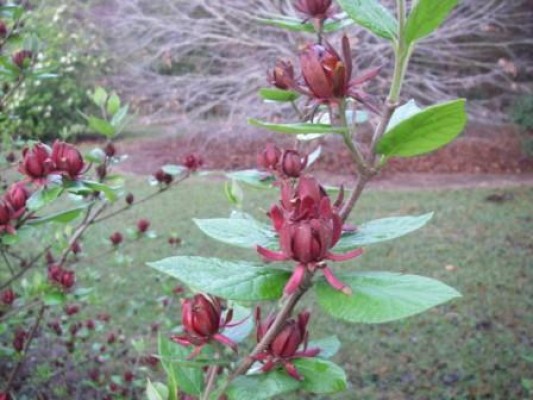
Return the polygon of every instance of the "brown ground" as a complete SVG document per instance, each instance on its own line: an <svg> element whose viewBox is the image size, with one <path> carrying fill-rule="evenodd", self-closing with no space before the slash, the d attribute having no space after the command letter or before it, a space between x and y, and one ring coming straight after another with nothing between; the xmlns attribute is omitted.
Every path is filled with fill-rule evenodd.
<svg viewBox="0 0 533 400"><path fill-rule="evenodd" d="M450 145L429 155L407 159L392 159L380 176L374 183L373 187L390 188L460 187L481 186L497 187L518 184L533 185L533 158L525 156L521 147L520 134L516 128L508 125L496 127L477 124L471 124L464 134ZM180 163L185 155L191 153L199 153L205 160L205 169L239 169L254 168L256 155L266 142L275 140L279 145L291 146L293 139L287 136L275 135L248 127L236 131L223 132L221 128L212 124L206 124L198 128L194 135L180 135L175 133L173 127L167 128L168 132L153 138L126 140L119 144L121 153L127 153L131 157L120 167L126 172L137 174L152 174L159 166L170 163ZM321 157L313 168L329 183L334 184L350 182L352 164L348 153L336 136L320 139L323 149Z"/></svg>

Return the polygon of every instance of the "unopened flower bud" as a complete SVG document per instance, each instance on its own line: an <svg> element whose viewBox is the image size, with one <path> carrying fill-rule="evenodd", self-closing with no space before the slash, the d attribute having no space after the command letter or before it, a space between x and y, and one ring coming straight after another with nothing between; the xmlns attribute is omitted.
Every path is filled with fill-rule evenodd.
<svg viewBox="0 0 533 400"><path fill-rule="evenodd" d="M5 22L0 20L0 38L4 38L6 37L8 32L7 27L5 23Z"/></svg>
<svg viewBox="0 0 533 400"><path fill-rule="evenodd" d="M132 205L134 202L134 195L132 193L128 193L126 197L125 196L125 200L128 205Z"/></svg>
<svg viewBox="0 0 533 400"><path fill-rule="evenodd" d="M72 252L76 255L82 252L82 248L80 243L77 241L76 241L72 243L71 247L70 247Z"/></svg>
<svg viewBox="0 0 533 400"><path fill-rule="evenodd" d="M271 143L268 143L265 148L261 153L257 155L257 163L259 167L270 170L276 170L282 154L281 150L278 147Z"/></svg>
<svg viewBox="0 0 533 400"><path fill-rule="evenodd" d="M198 155L194 154L190 154L185 157L183 164L189 170L193 172L200 168L203 164L203 159Z"/></svg>
<svg viewBox="0 0 533 400"><path fill-rule="evenodd" d="M150 226L150 222L146 219L142 219L137 222L137 229L139 233L146 233L148 229Z"/></svg>
<svg viewBox="0 0 533 400"><path fill-rule="evenodd" d="M298 152L294 150L284 150L281 161L281 170L286 176L294 178L298 178L301 174L307 163L307 157L302 158Z"/></svg>
<svg viewBox="0 0 533 400"><path fill-rule="evenodd" d="M294 6L298 11L305 15L309 18L315 18L321 20L326 19L331 12L330 8L332 4L332 0L295 0Z"/></svg>
<svg viewBox="0 0 533 400"><path fill-rule="evenodd" d="M162 169L158 169L154 175L154 179L155 177L156 181L162 184L169 185L173 180L173 176L164 172Z"/></svg>
<svg viewBox="0 0 533 400"><path fill-rule="evenodd" d="M193 298L185 299L182 304L182 322L185 330L192 335L203 337L208 337L214 335L219 331L221 319L222 307L220 300L218 298L204 294L196 294Z"/></svg>
<svg viewBox="0 0 533 400"><path fill-rule="evenodd" d="M16 212L25 208L27 199L28 199L30 194L23 183L16 183L11 185L7 192L5 197L7 201L12 207L14 212Z"/></svg>
<svg viewBox="0 0 533 400"><path fill-rule="evenodd" d="M96 173L98 177L99 180L102 181L106 178L107 174L107 166L104 162L96 167Z"/></svg>
<svg viewBox="0 0 533 400"><path fill-rule="evenodd" d="M12 56L12 62L21 69L25 68L29 65L30 61L33 56L32 52L28 50L20 50L22 51L15 52Z"/></svg>
<svg viewBox="0 0 533 400"><path fill-rule="evenodd" d="M37 184L44 184L48 175L56 168L51 158L51 154L49 148L42 143L38 143L31 148L32 149L26 148L22 151L23 158L19 167L19 171Z"/></svg>
<svg viewBox="0 0 533 400"><path fill-rule="evenodd" d="M11 305L14 301L16 296L15 295L14 291L10 288L5 290L4 290L1 295L1 300L3 304L7 305Z"/></svg>
<svg viewBox="0 0 533 400"><path fill-rule="evenodd" d="M278 88L284 90L288 90L293 88L296 86L294 70L292 63L290 61L278 60L273 70L268 73L268 79L269 83Z"/></svg>
<svg viewBox="0 0 533 400"><path fill-rule="evenodd" d="M121 244L123 240L123 237L121 233L119 232L114 232L109 238L109 239L114 246L117 246Z"/></svg>
<svg viewBox="0 0 533 400"><path fill-rule="evenodd" d="M113 142L108 142L105 147L104 150L105 153L107 157L114 157L116 153L116 148Z"/></svg>
<svg viewBox="0 0 533 400"><path fill-rule="evenodd" d="M5 200L0 198L0 233L6 232L12 234L16 233L14 227L10 223L14 215L14 212L10 204Z"/></svg>
<svg viewBox="0 0 533 400"><path fill-rule="evenodd" d="M16 161L16 157L14 153L13 152L9 152L5 157L5 159L8 163L12 163Z"/></svg>
<svg viewBox="0 0 533 400"><path fill-rule="evenodd" d="M80 308L78 305L74 304L69 304L64 306L64 312L69 316L71 316L76 314L79 312Z"/></svg>
<svg viewBox="0 0 533 400"><path fill-rule="evenodd" d="M17 329L15 333L14 338L12 343L14 350L21 353L24 348L25 342L27 335L27 333L22 329Z"/></svg>

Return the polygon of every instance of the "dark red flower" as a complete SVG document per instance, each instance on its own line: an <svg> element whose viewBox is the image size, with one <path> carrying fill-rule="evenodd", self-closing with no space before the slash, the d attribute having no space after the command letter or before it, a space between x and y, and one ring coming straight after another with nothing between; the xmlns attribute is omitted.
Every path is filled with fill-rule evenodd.
<svg viewBox="0 0 533 400"><path fill-rule="evenodd" d="M277 170L278 165L282 154L282 151L275 145L271 143L267 143L263 151L257 155L257 163L260 168L262 168L273 171Z"/></svg>
<svg viewBox="0 0 533 400"><path fill-rule="evenodd" d="M7 27L5 23L5 22L0 20L0 38L4 38L6 37L8 32ZM1 396L0 398L1 400Z"/></svg>
<svg viewBox="0 0 533 400"><path fill-rule="evenodd" d="M328 195L315 179L311 177L301 177L295 190L286 182L281 187L281 200L280 205L274 205L269 212L274 228L279 235L280 252L273 251L260 246L256 247L258 251L267 261L283 261L291 259L298 263L284 290L287 295L296 291L303 279L307 270L313 271L319 269L323 271L325 277L332 287L347 294L351 293L350 288L338 280L326 264L326 260L337 261L345 261L358 256L362 254L362 249L357 249L341 255L332 253L331 250L339 240L342 232L342 221L338 213L338 208L342 200L342 190L336 203L332 205Z"/></svg>
<svg viewBox="0 0 533 400"><path fill-rule="evenodd" d="M26 331L20 328L15 331L15 333L14 338L12 344L15 351L20 352L24 349L25 342L27 337L27 335Z"/></svg>
<svg viewBox="0 0 533 400"><path fill-rule="evenodd" d="M154 177L158 183L169 185L171 184L173 180L173 176L164 172L162 169L158 169L154 175Z"/></svg>
<svg viewBox="0 0 533 400"><path fill-rule="evenodd" d="M81 175L84 169L85 165L82 155L75 147L67 143L56 140L53 145L52 149L51 158L57 170L65 175L69 178L75 180Z"/></svg>
<svg viewBox="0 0 533 400"><path fill-rule="evenodd" d="M188 170L193 172L200 168L203 164L203 160L199 155L195 154L190 154L185 157L183 164Z"/></svg>
<svg viewBox="0 0 533 400"><path fill-rule="evenodd" d="M48 277L49 281L60 286L65 290L71 289L75 282L75 275L74 271L64 269L60 266L56 265L51 265L48 269Z"/></svg>
<svg viewBox="0 0 533 400"><path fill-rule="evenodd" d="M125 371L123 377L124 375L124 381L130 383L133 381L134 377L134 373L128 370L129 371Z"/></svg>
<svg viewBox="0 0 533 400"><path fill-rule="evenodd" d="M28 190L22 182L18 182L11 185L8 190L5 196L6 201L10 204L14 212L16 213L25 208L27 199L29 198L30 194Z"/></svg>
<svg viewBox="0 0 533 400"><path fill-rule="evenodd" d="M70 305L65 305L64 310L65 313L69 316L70 316L74 315L78 313L80 309L79 305L73 304L68 304Z"/></svg>
<svg viewBox="0 0 533 400"><path fill-rule="evenodd" d="M123 235L119 232L114 232L109 238L113 246L117 246L121 244L123 240Z"/></svg>
<svg viewBox="0 0 533 400"><path fill-rule="evenodd" d="M294 178L298 178L307 164L307 156L302 158L298 151L292 150L284 150L281 159L281 170L285 176Z"/></svg>
<svg viewBox="0 0 533 400"><path fill-rule="evenodd" d="M15 52L12 56L12 62L21 69L28 67L30 63L33 56L32 52L28 50L20 50L22 51Z"/></svg>
<svg viewBox="0 0 533 400"><path fill-rule="evenodd" d="M227 311L225 318L222 318L222 305L220 299L214 296L203 294L196 294L193 298L182 299L182 322L185 334L172 336L170 339L184 346L196 346L190 357L191 358L199 354L203 346L212 340L217 341L222 344L231 347L235 352L237 349L237 344L219 332L230 323L233 313L231 309Z"/></svg>
<svg viewBox="0 0 533 400"><path fill-rule="evenodd" d="M362 72L360 76L352 79L352 65L350 44L348 39L345 35L342 40L342 57L338 54L332 46L328 44L324 45L319 44L315 44L307 46L300 56L302 75L306 84L306 88L300 87L300 91L313 98L319 103L335 103L349 96L362 103L373 111L379 112L376 106L372 104L368 95L359 88L362 84L374 78L378 75L380 68L376 68Z"/></svg>
<svg viewBox="0 0 533 400"><path fill-rule="evenodd" d="M71 251L76 255L82 252L82 248L80 243L78 242L80 241L75 241L70 247Z"/></svg>
<svg viewBox="0 0 533 400"><path fill-rule="evenodd" d="M108 142L104 148L104 153L105 153L107 157L114 157L116 153L116 147L113 142Z"/></svg>
<svg viewBox="0 0 533 400"><path fill-rule="evenodd" d="M6 232L10 234L16 234L15 228L11 225L11 221L14 219L15 213L13 209L9 203L5 200L0 198L0 234Z"/></svg>
<svg viewBox="0 0 533 400"><path fill-rule="evenodd" d="M11 288L4 290L1 295L1 301L6 305L11 305L14 301L16 297L16 296L14 292Z"/></svg>
<svg viewBox="0 0 533 400"><path fill-rule="evenodd" d="M13 152L9 152L5 157L5 159L8 163L12 163L16 161L16 157L14 153Z"/></svg>
<svg viewBox="0 0 533 400"><path fill-rule="evenodd" d="M94 330L96 326L94 320L90 319L88 320L87 320L85 324L86 324L86 328L89 330Z"/></svg>
<svg viewBox="0 0 533 400"><path fill-rule="evenodd" d="M42 184L46 183L47 177L55 170L55 166L51 158L51 153L49 148L42 143L38 143L31 148L25 148L22 153L23 158L19 167L20 172L28 177L32 181L37 184Z"/></svg>
<svg viewBox="0 0 533 400"><path fill-rule="evenodd" d="M146 219L140 219L137 223L137 229L139 233L146 233L148 229L150 226L150 221L149 221Z"/></svg>
<svg viewBox="0 0 533 400"><path fill-rule="evenodd" d="M298 315L297 320L293 319L286 320L282 328L265 350L254 357L258 361L263 363L262 371L267 372L279 365L283 366L290 376L298 380L302 379L292 362L295 358L308 357L315 357L321 350L317 348L313 349L307 349L308 335L307 327L310 316L309 312L303 312ZM275 320L275 316L271 315L263 321L260 320L260 311L258 308L256 312L257 340L259 343Z"/></svg>
<svg viewBox="0 0 533 400"><path fill-rule="evenodd" d="M289 90L295 88L296 84L294 68L291 62L283 60L278 60L273 70L268 72L267 76L268 82L277 88L284 90Z"/></svg>
<svg viewBox="0 0 533 400"><path fill-rule="evenodd" d="M329 17L333 13L331 8L332 0L296 0L294 3L294 7L300 12L305 15L306 15L307 19L311 18L323 21Z"/></svg>

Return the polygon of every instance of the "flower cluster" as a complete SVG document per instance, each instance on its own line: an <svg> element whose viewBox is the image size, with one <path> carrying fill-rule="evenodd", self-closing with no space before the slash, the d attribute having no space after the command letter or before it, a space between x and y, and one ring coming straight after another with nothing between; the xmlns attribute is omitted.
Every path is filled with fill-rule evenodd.
<svg viewBox="0 0 533 400"><path fill-rule="evenodd" d="M292 260L298 263L284 290L285 294L292 294L297 290L307 271L321 270L331 286L347 294L351 294L350 288L338 280L326 263L327 260L334 261L345 261L358 256L362 254L362 249L357 249L341 255L332 253L331 250L340 239L343 226L343 222L339 215L339 209L343 201L342 189L336 202L332 204L330 199L325 190L313 176L301 176L295 186L287 180L281 182L281 198L279 203L272 206L268 214L277 233L279 238L280 251L274 251L257 245L258 252L268 261L283 261Z"/></svg>
<svg viewBox="0 0 533 400"><path fill-rule="evenodd" d="M30 194L24 183L18 182L10 186L5 195L0 200L0 234L6 232L13 235L15 232L15 226L13 225L24 213L26 209L26 203Z"/></svg>
<svg viewBox="0 0 533 400"><path fill-rule="evenodd" d="M43 185L47 183L51 176L59 176L71 180L78 180L86 168L82 155L74 146L58 140L53 144L52 149L41 143L36 144L31 148L25 148L23 151L23 158L19 167L19 171L26 176L28 180L38 185Z"/></svg>
<svg viewBox="0 0 533 400"><path fill-rule="evenodd" d="M225 317L222 317L223 309L221 299L207 294L199 293L192 297L182 300L182 321L184 334L172 336L171 339L175 342L185 346L196 346L190 358L197 356L204 345L214 340L222 344L231 348L235 351L237 350L237 344L227 337L220 333L222 329L230 326L233 314L232 308L226 312Z"/></svg>
<svg viewBox="0 0 533 400"><path fill-rule="evenodd" d="M300 54L301 77L296 77L293 65L289 62L282 60L278 61L273 71L269 73L269 82L279 89L296 91L310 98L314 104L337 104L345 98L352 98L366 106L370 110L378 113L379 109L373 102L370 96L362 90L361 86L378 75L380 67L363 71L358 77L353 77L353 67L349 39L345 35L342 40L342 51L340 55L330 43L322 44L308 44Z"/></svg>
<svg viewBox="0 0 533 400"><path fill-rule="evenodd" d="M262 371L267 372L280 365L286 370L289 375L298 380L302 379L292 361L297 358L308 357L314 357L321 351L318 348L308 349L308 332L307 327L310 316L310 312L303 312L298 315L297 319L287 319L278 333L268 346L260 353L254 356L255 360L259 361L263 364ZM256 312L256 334L257 342L260 342L275 320L275 315L271 314L265 320L261 321L260 310L259 307Z"/></svg>
<svg viewBox="0 0 533 400"><path fill-rule="evenodd" d="M52 283L60 287L66 291L70 289L74 286L76 280L74 271L68 270L58 265L52 265L48 267L48 280Z"/></svg>

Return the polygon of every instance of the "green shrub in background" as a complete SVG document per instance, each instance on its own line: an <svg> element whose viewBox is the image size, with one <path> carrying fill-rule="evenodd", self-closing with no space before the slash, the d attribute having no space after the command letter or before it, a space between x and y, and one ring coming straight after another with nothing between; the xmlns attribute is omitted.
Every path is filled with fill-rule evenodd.
<svg viewBox="0 0 533 400"><path fill-rule="evenodd" d="M528 94L520 97L516 100L511 109L511 118L513 122L520 126L521 130L521 136L522 148L525 154L529 156L533 156L533 136L531 131L533 130L533 94Z"/></svg>
<svg viewBox="0 0 533 400"><path fill-rule="evenodd" d="M29 13L28 22L43 44L37 58L37 66L54 71L58 75L55 79L35 80L23 84L6 111L11 117L0 123L4 135L14 137L20 136L29 139L49 140L58 137L63 138L85 132L85 120L76 110L85 111L93 105L86 92L106 73L107 60L102 51L102 47L90 24L82 17L83 13L82 6L63 0L52 0Z"/></svg>

